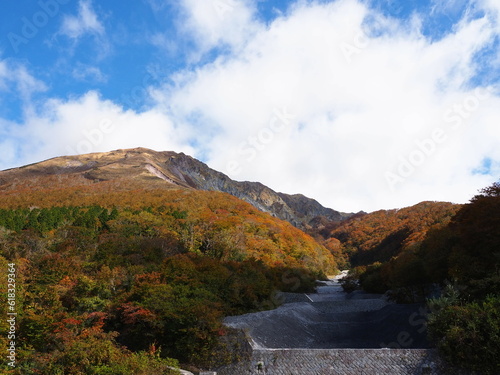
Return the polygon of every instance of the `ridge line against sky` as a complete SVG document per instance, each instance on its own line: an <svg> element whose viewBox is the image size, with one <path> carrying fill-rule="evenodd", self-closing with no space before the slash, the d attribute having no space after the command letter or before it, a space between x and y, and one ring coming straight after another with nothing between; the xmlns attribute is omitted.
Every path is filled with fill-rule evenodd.
<svg viewBox="0 0 500 375"><path fill-rule="evenodd" d="M277 191L305 194L334 209L348 212L408 206L424 200L438 200L465 203L480 189L499 179L500 173L500 2L493 0L409 0L268 1L224 0L142 0L130 4L117 1L73 0L41 0L36 2L4 3L0 15L0 170L59 156L137 147L186 152L234 179L259 181Z"/></svg>

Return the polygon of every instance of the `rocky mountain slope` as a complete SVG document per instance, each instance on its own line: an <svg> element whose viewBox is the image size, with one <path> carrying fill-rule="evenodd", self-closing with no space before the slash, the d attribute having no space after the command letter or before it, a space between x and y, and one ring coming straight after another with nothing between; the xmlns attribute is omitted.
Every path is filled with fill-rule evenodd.
<svg viewBox="0 0 500 375"><path fill-rule="evenodd" d="M143 148L136 148L102 153L96 153L84 155L58 157L42 162L0 172L0 191L7 192L21 188L40 189L98 184L112 181L116 189L130 190L134 188L190 189L225 192L244 200L261 210L303 229L309 228L317 223L327 221L343 221L353 214L343 213L324 207L316 201L299 194L293 195L278 193L258 182L237 182L222 173L210 168L205 164L185 154L168 151L159 152Z"/></svg>

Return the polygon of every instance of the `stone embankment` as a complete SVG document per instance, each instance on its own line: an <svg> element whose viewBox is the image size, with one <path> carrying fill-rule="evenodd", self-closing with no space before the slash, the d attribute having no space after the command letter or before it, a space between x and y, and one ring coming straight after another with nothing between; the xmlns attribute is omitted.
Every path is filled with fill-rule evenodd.
<svg viewBox="0 0 500 375"><path fill-rule="evenodd" d="M434 350L418 349L290 349L255 349L252 356L251 360L228 366L218 369L217 375L256 375L260 374L273 375L379 375L421 375L425 374L434 375L442 374L440 368L441 364Z"/></svg>

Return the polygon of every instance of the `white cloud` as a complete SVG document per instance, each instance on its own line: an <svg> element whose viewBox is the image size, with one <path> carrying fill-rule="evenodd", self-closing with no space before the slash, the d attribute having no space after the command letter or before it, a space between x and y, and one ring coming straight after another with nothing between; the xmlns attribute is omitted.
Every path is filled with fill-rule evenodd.
<svg viewBox="0 0 500 375"><path fill-rule="evenodd" d="M24 101L25 104L28 104L33 94L38 92L42 92L47 89L46 85L31 74L23 64L14 64L6 60L0 60L0 90L5 91L14 90L18 93L20 98Z"/></svg>
<svg viewBox="0 0 500 375"><path fill-rule="evenodd" d="M82 48L82 43L87 42L91 49L86 55L94 61L100 61L105 58L109 57L112 47L105 28L104 24L101 19L103 14L98 15L94 8L91 0L79 0L78 5L78 11L76 15L66 15L63 19L61 26L58 32L55 36L56 38L61 35L67 37L68 47L64 52L65 56L62 60L68 57L73 57L77 48Z"/></svg>
<svg viewBox="0 0 500 375"><path fill-rule="evenodd" d="M233 47L241 46L245 41L259 26L254 19L255 5L253 1L247 0L207 0L203 1L195 0L182 0L180 3L182 15L182 19L180 22L184 31L193 35L198 46L203 53L216 46L225 45Z"/></svg>
<svg viewBox="0 0 500 375"><path fill-rule="evenodd" d="M23 142L17 142L18 153L23 156L19 163L28 163L62 155L109 151L116 149L143 146L158 150L179 150L193 155L195 150L187 145L189 138L193 136L188 129L178 129L169 118L159 111L153 110L143 113L127 111L113 103L103 99L95 92L90 92L80 98L66 101L52 100L47 103L41 112L28 115L23 124L15 126L11 125L5 135L6 139L23 139ZM7 159L0 162L3 168L10 167ZM29 134L29 139L24 135Z"/></svg>
<svg viewBox="0 0 500 375"><path fill-rule="evenodd" d="M24 66L20 66L12 72L11 80L15 82L18 90L22 98L27 102L33 93L38 92L44 92L47 88L45 84L31 75Z"/></svg>
<svg viewBox="0 0 500 375"><path fill-rule="evenodd" d="M203 143L210 165L238 179L259 180L275 189L291 193L301 192L318 199L326 205L343 210L370 210L411 204L423 200L441 200L464 201L492 180L492 176L472 175L472 171L486 156L493 156L500 138L493 121L498 97L480 101L479 108L467 116L482 120L467 130L454 130L442 119L448 110L474 94L467 87L477 68L471 63L475 53L491 41L497 31L489 13L479 20L464 19L451 34L438 41L431 41L422 36L418 16L410 25L386 18L354 0L342 0L331 4L301 3L286 17L279 18L266 29L255 26L234 50L239 52L178 78L179 88L166 90L166 94L156 93L157 98L175 109L175 116L197 122L201 128ZM433 135L436 129L443 129L447 138L421 161L414 158L421 144ZM387 172L396 173L402 161L410 156L419 164L410 174L393 186L387 181ZM285 108L296 117L279 131L272 132L273 110ZM483 116L489 107L490 117ZM223 41L211 38L214 43Z"/></svg>
<svg viewBox="0 0 500 375"><path fill-rule="evenodd" d="M102 35L106 32L103 24L99 21L98 17L92 7L92 4L90 0L80 0L79 5L78 16L67 16L64 18L60 33L74 39L78 39L83 35L88 33L96 35Z"/></svg>
<svg viewBox="0 0 500 375"><path fill-rule="evenodd" d="M481 8L486 9L490 14L490 16L494 18L496 22L496 28L497 32L500 32L500 4L498 1L494 0L478 0L478 4Z"/></svg>

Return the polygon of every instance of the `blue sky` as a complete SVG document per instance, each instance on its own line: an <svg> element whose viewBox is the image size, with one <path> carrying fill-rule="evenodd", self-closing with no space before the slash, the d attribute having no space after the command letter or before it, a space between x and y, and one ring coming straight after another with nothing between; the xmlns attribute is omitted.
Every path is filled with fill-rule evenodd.
<svg viewBox="0 0 500 375"><path fill-rule="evenodd" d="M467 201L477 190L498 180L500 169L500 128L499 67L500 4L494 0L408 0L267 1L225 0L143 0L131 2L84 0L45 0L25 2L3 2L0 18L0 170L57 156L142 146L160 150L183 151L238 180L258 180L279 191L306 194L331 207L346 211L401 207L425 200Z"/></svg>

